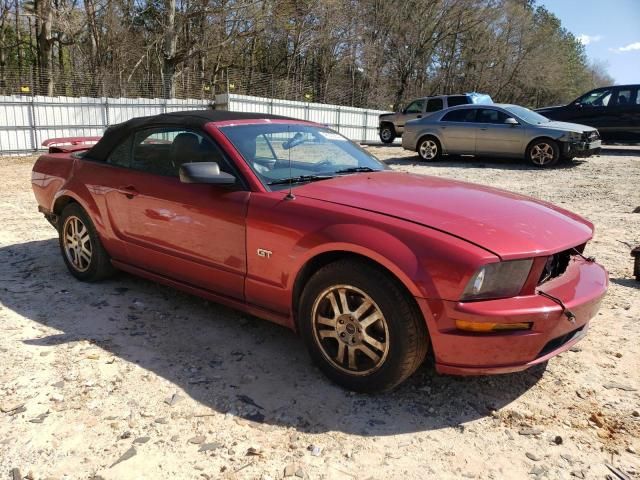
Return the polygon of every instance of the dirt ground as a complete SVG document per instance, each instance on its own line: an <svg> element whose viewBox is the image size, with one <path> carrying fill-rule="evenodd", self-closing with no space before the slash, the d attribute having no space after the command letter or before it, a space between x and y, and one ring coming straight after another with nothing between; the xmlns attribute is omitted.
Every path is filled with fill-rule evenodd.
<svg viewBox="0 0 640 480"><path fill-rule="evenodd" d="M302 343L291 331L126 274L98 284L83 284L70 277L62 262L53 230L37 210L30 188L31 158L0 158L0 478L65 479L279 479L284 477L322 479L432 479L457 478L504 479L536 478L569 479L639 478L640 469L640 284L632 279L631 247L640 244L640 213L632 213L640 204L640 148L608 147L601 156L545 172L519 162L472 159L449 160L427 165L397 147L368 147L394 169L466 180L496 186L547 200L588 217L596 226L596 236L586 250L610 270L611 287L586 339L544 367L510 375L475 378L439 377L428 363L396 392L369 397L346 392L328 382L310 363Z"/></svg>

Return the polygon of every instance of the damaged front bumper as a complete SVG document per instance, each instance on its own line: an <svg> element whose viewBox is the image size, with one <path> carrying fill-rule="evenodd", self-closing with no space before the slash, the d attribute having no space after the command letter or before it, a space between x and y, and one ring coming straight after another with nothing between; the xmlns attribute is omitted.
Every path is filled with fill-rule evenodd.
<svg viewBox="0 0 640 480"><path fill-rule="evenodd" d="M543 284L540 289L562 300L564 304L574 315L573 320L568 320L560 305L541 295L535 294L502 299L469 302L417 299L426 320L432 344L437 372L458 375L480 375L506 373L524 370L567 350L585 336L591 319L597 312L608 285L607 271L597 263L578 258L571 261L564 274ZM531 323L531 329L524 331L481 333L461 331L455 327L455 320L464 320L474 322Z"/></svg>
<svg viewBox="0 0 640 480"><path fill-rule="evenodd" d="M562 143L562 154L566 157L587 157L599 154L601 150L601 140L595 140L593 141L568 141Z"/></svg>

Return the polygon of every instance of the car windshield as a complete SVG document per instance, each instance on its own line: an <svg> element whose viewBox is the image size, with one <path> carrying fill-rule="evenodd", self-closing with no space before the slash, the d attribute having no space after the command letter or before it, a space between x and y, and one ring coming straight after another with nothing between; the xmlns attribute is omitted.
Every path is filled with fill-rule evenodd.
<svg viewBox="0 0 640 480"><path fill-rule="evenodd" d="M287 188L290 179L292 184L299 184L331 178L336 176L384 170L388 168L369 153L343 136L327 128L317 126L292 123L266 123L251 125L237 125L220 128L222 132L234 145L251 168L265 185L272 190Z"/></svg>
<svg viewBox="0 0 640 480"><path fill-rule="evenodd" d="M551 122L548 118L524 107L518 106L506 106L505 109L526 122L530 124L541 124Z"/></svg>

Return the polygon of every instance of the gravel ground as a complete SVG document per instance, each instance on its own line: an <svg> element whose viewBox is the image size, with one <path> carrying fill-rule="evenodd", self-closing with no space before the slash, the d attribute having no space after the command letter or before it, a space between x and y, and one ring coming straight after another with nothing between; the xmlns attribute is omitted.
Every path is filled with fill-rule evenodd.
<svg viewBox="0 0 640 480"><path fill-rule="evenodd" d="M466 180L496 186L547 200L586 216L596 224L596 236L586 250L610 271L611 287L586 339L545 366L520 373L493 377L459 378L436 375L428 363L396 392L375 396L355 395L333 386L311 365L300 339L285 329L159 285L124 274L96 285L77 282L66 272L57 247L54 231L37 211L29 183L33 158L1 158L0 216L0 478L68 479L279 479L287 476L318 479L533 478L568 479L617 477L609 467L632 478L640 477L640 284L632 280L631 247L640 244L640 213L632 213L640 204L640 148L610 147L601 156L542 172L518 162L468 159L426 164L397 147L367 147L394 169Z"/></svg>

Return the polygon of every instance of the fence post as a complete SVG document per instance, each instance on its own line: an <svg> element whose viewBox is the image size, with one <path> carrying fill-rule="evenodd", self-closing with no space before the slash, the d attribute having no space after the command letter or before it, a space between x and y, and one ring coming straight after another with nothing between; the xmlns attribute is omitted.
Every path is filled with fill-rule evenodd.
<svg viewBox="0 0 640 480"><path fill-rule="evenodd" d="M110 123L109 114L109 108L108 97L102 97L104 98L103 109L103 122L105 130L109 125Z"/></svg>
<svg viewBox="0 0 640 480"><path fill-rule="evenodd" d="M363 123L363 138L362 143L366 143L368 140L367 136L368 128L368 112L365 110L363 113L364 120Z"/></svg>
<svg viewBox="0 0 640 480"><path fill-rule="evenodd" d="M341 124L340 107L337 107L336 110L336 130L340 133L341 133L340 130Z"/></svg>
<svg viewBox="0 0 640 480"><path fill-rule="evenodd" d="M29 111L30 113L29 117L31 130L31 147L33 151L37 151L37 139L36 134L37 124L35 112L35 98L33 94L31 96L30 107Z"/></svg>

